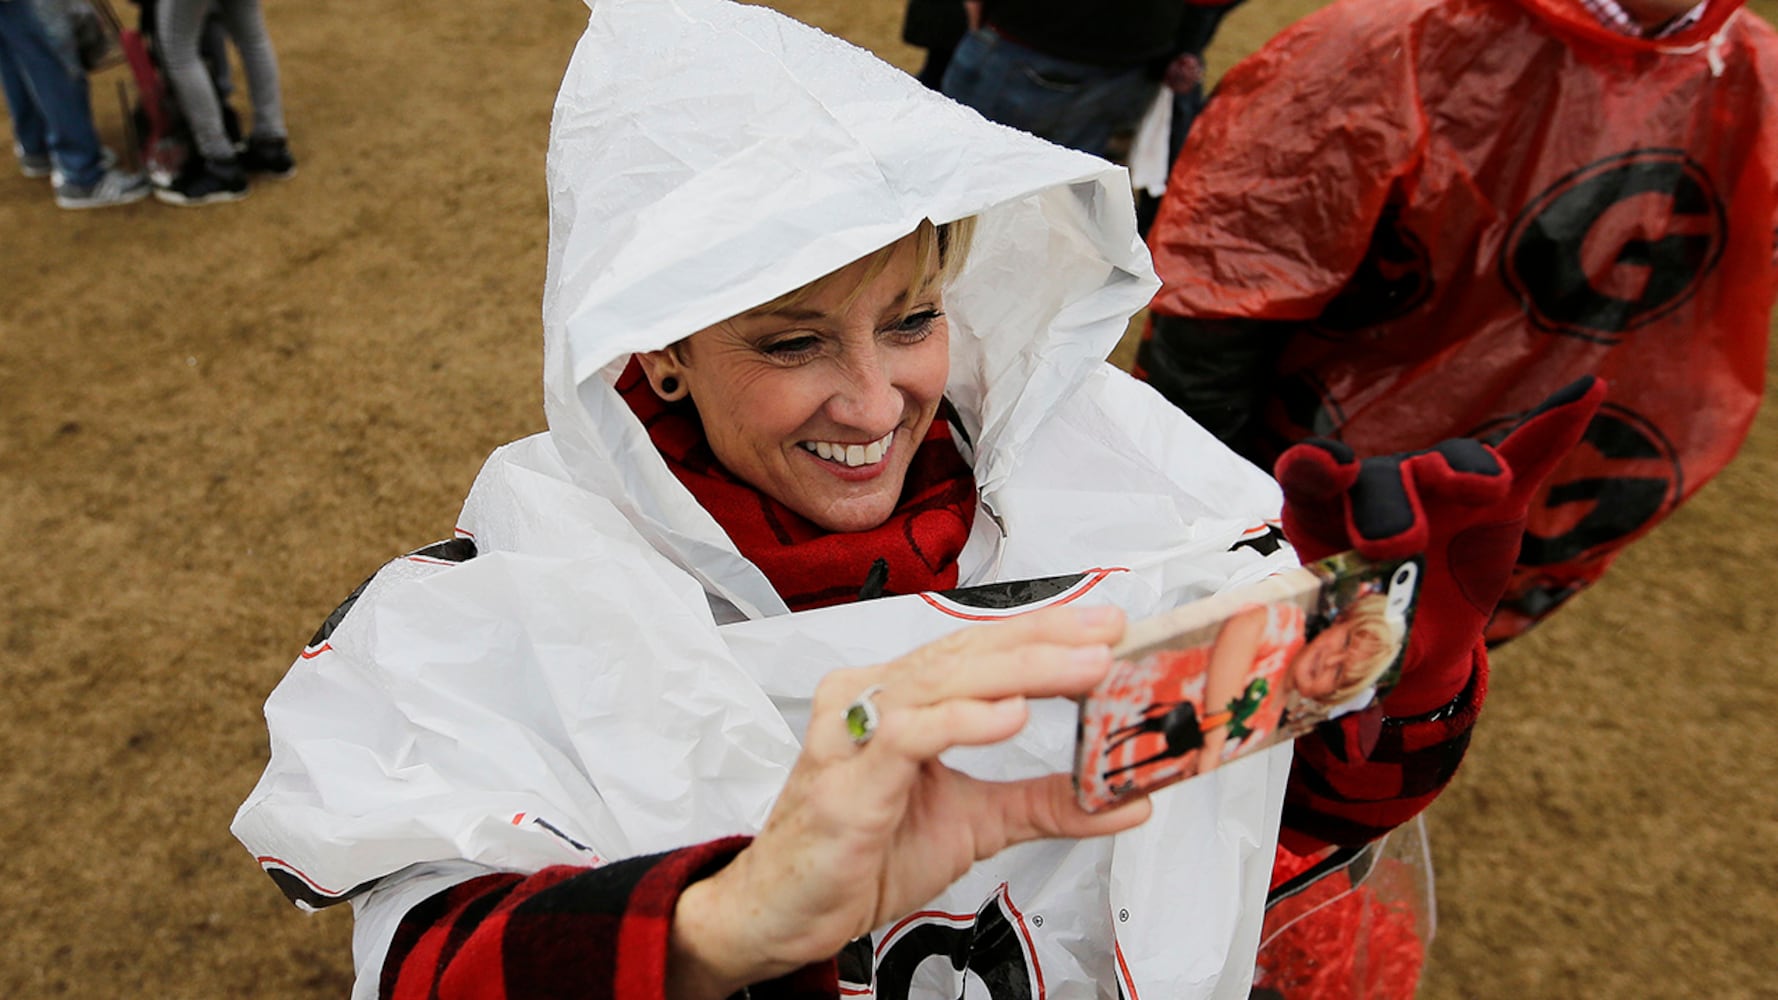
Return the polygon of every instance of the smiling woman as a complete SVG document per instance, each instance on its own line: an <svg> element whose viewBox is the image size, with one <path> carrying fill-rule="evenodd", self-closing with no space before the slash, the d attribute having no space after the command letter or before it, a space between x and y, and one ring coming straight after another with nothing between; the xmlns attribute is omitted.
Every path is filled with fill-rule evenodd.
<svg viewBox="0 0 1778 1000"><path fill-rule="evenodd" d="M550 239L544 310L546 432L499 448L471 487L452 542L391 563L321 630L267 704L273 757L233 828L290 898L311 907L353 902L358 997L795 995L954 998L1000 983L1015 995L1244 997L1281 829L1300 844L1374 835L1437 793L1400 773L1449 775L1448 724L1410 740L1437 761L1321 753L1308 764L1317 788L1389 788L1357 805L1287 793L1291 750L1280 745L1159 797L1087 814L1073 796L1074 699L1103 679L1126 615L1149 615L1296 564L1278 538L1279 486L1105 359L1156 287L1122 168L986 122L863 52L761 8L716 0L599 0L558 96L549 157ZM1457 652L1395 689L1474 719L1476 622L1446 632Z"/></svg>

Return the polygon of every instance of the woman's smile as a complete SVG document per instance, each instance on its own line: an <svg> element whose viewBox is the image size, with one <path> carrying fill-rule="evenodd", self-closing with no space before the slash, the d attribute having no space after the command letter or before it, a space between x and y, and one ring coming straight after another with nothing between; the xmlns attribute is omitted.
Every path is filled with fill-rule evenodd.
<svg viewBox="0 0 1778 1000"><path fill-rule="evenodd" d="M882 470L874 468L881 465L892 447L895 432L891 431L880 439L864 444L823 441L801 441L798 446L827 463L847 470L870 471L871 476Z"/></svg>

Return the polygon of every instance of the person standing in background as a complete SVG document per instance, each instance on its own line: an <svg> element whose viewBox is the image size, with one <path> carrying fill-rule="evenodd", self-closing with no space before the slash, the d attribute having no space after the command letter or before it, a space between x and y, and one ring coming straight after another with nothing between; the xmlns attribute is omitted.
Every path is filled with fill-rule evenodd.
<svg viewBox="0 0 1778 1000"><path fill-rule="evenodd" d="M162 59L182 111L192 131L196 148L172 184L155 192L158 199L172 204L188 206L239 200L247 195L249 173L285 178L295 172L295 162L288 147L277 62L259 0L160 0L156 14ZM228 137L219 100L199 49L205 21L213 3L219 11L226 29L241 56L253 108L252 129L239 155Z"/></svg>
<svg viewBox="0 0 1778 1000"><path fill-rule="evenodd" d="M114 168L115 157L102 146L93 123L85 74L67 31L53 31L30 0L0 0L0 74L14 132L14 151L22 174L29 178L51 177L56 203L64 209L86 209L128 204L145 198L150 188L143 175Z"/></svg>

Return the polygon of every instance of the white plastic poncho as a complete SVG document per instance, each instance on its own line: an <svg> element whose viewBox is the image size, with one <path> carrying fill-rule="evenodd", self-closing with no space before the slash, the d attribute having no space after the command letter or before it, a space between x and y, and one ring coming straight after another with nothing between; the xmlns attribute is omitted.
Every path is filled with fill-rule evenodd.
<svg viewBox="0 0 1778 1000"><path fill-rule="evenodd" d="M815 680L833 667L881 662L968 623L1067 600L1114 603L1138 617L1269 574L1294 558L1241 545L1277 518L1277 488L1147 388L1102 361L1156 287L1122 169L984 121L859 49L766 10L717 0L598 0L559 93L548 161L551 228L544 310L548 431L496 450L474 484L457 529L479 554L459 564L416 555L385 566L327 638L305 651L266 705L273 757L232 829L294 898L313 906L352 899L360 997L373 995L383 954L402 913L425 896L479 872L604 862L760 828L795 757ZM952 365L947 393L965 429L982 505L960 563L960 587L1063 576L1050 587L1006 588L993 600L919 594L794 614L671 473L612 384L632 352L658 348L835 270L932 220L980 219L968 265L946 296ZM849 975L880 996L1245 997L1251 972L1291 751L1282 747L1156 795L1153 820L1113 839L1027 843L980 864L919 912L871 935L875 969ZM987 778L1020 778L1069 768L1075 723L1072 703L1048 701L1007 745L951 753L946 761Z"/></svg>

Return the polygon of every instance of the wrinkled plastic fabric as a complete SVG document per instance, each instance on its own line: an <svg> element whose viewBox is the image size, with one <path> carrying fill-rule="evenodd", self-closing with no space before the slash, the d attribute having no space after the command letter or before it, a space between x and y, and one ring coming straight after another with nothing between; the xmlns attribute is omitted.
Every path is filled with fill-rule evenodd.
<svg viewBox="0 0 1778 1000"><path fill-rule="evenodd" d="M1649 530L1715 474L1739 449L1763 391L1768 320L1778 279L1773 226L1778 217L1778 37L1734 0L1712 3L1699 24L1665 41L1626 38L1599 26L1576 0L1366 0L1336 3L1306 18L1227 74L1180 155L1152 240L1164 288L1153 305L1163 315L1297 323L1275 365L1276 385L1261 414L1270 455L1303 436L1335 436L1367 455L1419 448L1451 436L1488 436L1584 372L1606 378L1612 392L1581 443L1533 504L1524 553L1489 639L1514 636L1599 576L1625 545Z"/></svg>
<svg viewBox="0 0 1778 1000"><path fill-rule="evenodd" d="M401 914L425 896L479 872L602 862L760 829L797 751L806 716L814 682L831 668L880 662L961 626L1061 601L1114 603L1140 617L1295 565L1288 547L1264 556L1247 542L1276 522L1280 499L1272 481L1103 358L1158 286L1136 230L1128 180L1120 168L983 121L862 51L760 8L711 0L599 0L561 87L547 164L552 217L544 303L546 432L497 450L476 480L456 528L478 554L458 563L417 552L382 569L333 628L306 649L266 705L272 760L232 827L269 874L306 906L352 901L359 997L373 995L383 954ZM999 598L918 594L793 614L672 474L612 385L631 351L655 349L803 284L911 232L919 221L980 220L967 267L946 295L952 363L947 395L957 411L982 504L959 564L962 587L1062 576L1061 588L1007 588ZM1284 746L1159 797L1154 821L1114 839L1026 844L979 865L943 895L855 948L870 960L844 963L852 992L951 999L992 980L1048 997L1245 997L1251 977L1291 751ZM1073 704L1054 701L1011 743L946 758L981 777L1008 778L1068 769L1074 734Z"/></svg>
<svg viewBox="0 0 1778 1000"><path fill-rule="evenodd" d="M1297 856L1282 850L1275 869L1273 898L1267 908L1254 985L1255 1000L1413 1000L1436 925L1435 881L1424 816L1353 852L1328 851L1316 856ZM1331 854L1340 864L1304 885L1292 881L1295 877L1309 878Z"/></svg>

